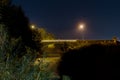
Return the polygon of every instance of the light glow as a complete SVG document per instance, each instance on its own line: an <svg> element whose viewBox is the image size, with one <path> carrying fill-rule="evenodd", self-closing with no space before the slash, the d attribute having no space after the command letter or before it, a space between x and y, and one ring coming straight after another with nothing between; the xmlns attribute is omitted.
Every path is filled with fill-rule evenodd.
<svg viewBox="0 0 120 80"><path fill-rule="evenodd" d="M79 29L81 30L82 29L83 30L85 26L83 25L85 24L80 24Z"/></svg>
<svg viewBox="0 0 120 80"><path fill-rule="evenodd" d="M35 25L31 25L31 29L35 29Z"/></svg>

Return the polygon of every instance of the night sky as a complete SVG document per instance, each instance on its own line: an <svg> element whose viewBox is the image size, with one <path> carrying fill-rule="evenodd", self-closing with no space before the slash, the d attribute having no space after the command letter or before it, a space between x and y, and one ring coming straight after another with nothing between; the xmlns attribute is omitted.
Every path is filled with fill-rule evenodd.
<svg viewBox="0 0 120 80"><path fill-rule="evenodd" d="M18 5L21 5L26 15L30 20L31 23L35 24L39 27L43 27L44 28L49 32L53 33L58 39L81 39L82 32L79 29L78 31L78 26L80 23L84 23L85 25L85 30L83 31L85 39L112 39L113 36L116 36L119 40L120 36L120 0L13 0L14 3Z"/></svg>

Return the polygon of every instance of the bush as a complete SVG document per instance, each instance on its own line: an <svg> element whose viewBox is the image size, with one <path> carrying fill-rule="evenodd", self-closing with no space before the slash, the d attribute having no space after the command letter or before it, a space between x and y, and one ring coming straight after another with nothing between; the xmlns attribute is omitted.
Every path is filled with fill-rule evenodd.
<svg viewBox="0 0 120 80"><path fill-rule="evenodd" d="M53 73L46 71L42 68L48 67L48 63L44 64L42 62L38 65L33 65L36 58L36 51L33 50L29 48L26 48L26 54L21 56L21 57L18 56L21 51L20 47L22 46L20 42L20 39L13 39L9 38L6 30L4 27L5 26L1 24L0 27L0 80L50 80L50 77L53 76Z"/></svg>
<svg viewBox="0 0 120 80"><path fill-rule="evenodd" d="M119 78L120 74L119 71L120 73L120 45L116 45L112 44L108 45L94 44L93 45L85 46L78 49L71 50L63 54L63 57L62 55L61 60L58 67L58 72L61 77L65 75L70 77L71 79L72 80L81 80L79 79L86 80L90 79L101 80L116 80L115 77Z"/></svg>

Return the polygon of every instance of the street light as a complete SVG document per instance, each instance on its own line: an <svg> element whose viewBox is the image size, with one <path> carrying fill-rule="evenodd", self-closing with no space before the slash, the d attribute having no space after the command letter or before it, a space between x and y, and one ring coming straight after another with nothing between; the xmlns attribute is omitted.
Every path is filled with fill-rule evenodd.
<svg viewBox="0 0 120 80"><path fill-rule="evenodd" d="M84 33L85 25L84 24L80 24L79 27L78 27L81 32L82 36L82 40L84 40Z"/></svg>
<svg viewBox="0 0 120 80"><path fill-rule="evenodd" d="M35 25L31 25L31 27L30 25L31 29L35 29Z"/></svg>

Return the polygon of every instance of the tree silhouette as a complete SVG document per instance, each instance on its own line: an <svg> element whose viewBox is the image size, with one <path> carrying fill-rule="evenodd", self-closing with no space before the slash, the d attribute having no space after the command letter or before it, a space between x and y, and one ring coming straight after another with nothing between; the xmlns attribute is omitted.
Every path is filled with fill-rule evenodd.
<svg viewBox="0 0 120 80"><path fill-rule="evenodd" d="M37 48L35 45L35 43L32 39L32 32L29 26L29 20L25 15L21 7L22 6L18 6L11 4L11 0L2 0L0 3L0 13L1 17L0 19L0 23L4 24L7 28L8 30L9 36L13 38L17 38L21 37L22 39L22 41L25 45L35 49L36 48Z"/></svg>
<svg viewBox="0 0 120 80"><path fill-rule="evenodd" d="M3 6L10 5L12 1L13 0L0 0L0 5Z"/></svg>

